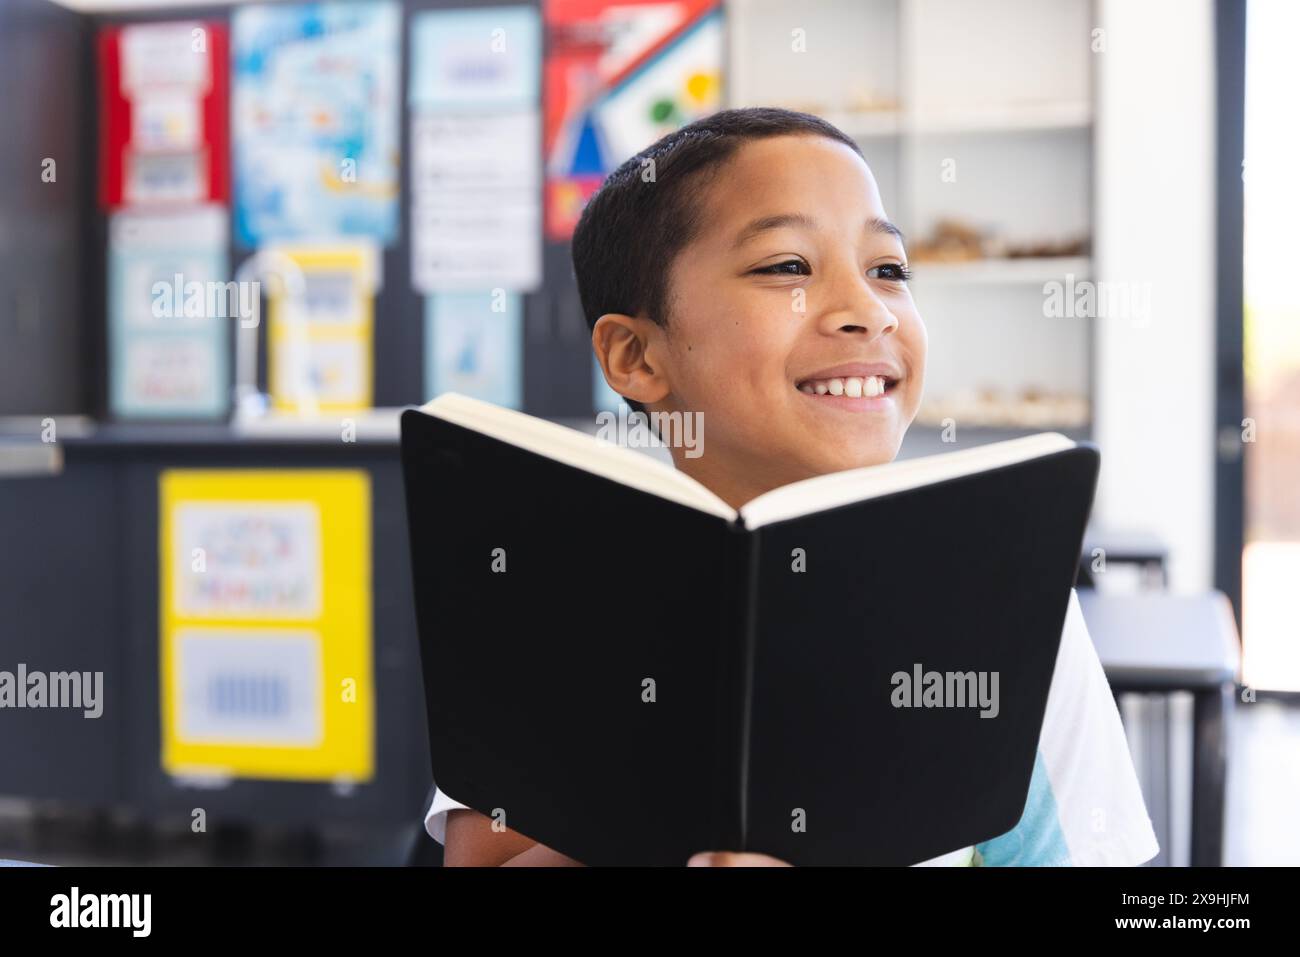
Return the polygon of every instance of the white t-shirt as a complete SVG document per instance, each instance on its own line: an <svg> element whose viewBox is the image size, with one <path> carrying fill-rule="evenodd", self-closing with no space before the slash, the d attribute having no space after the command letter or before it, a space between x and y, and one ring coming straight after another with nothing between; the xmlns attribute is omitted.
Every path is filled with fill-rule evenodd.
<svg viewBox="0 0 1300 957"><path fill-rule="evenodd" d="M1076 592L1072 589L1025 807L1018 825L1004 835L921 862L914 866L1135 866L1151 859L1160 851L1139 786L1119 714L1102 667L1088 633ZM425 828L432 838L444 844L447 811L467 807L437 789L425 817Z"/></svg>

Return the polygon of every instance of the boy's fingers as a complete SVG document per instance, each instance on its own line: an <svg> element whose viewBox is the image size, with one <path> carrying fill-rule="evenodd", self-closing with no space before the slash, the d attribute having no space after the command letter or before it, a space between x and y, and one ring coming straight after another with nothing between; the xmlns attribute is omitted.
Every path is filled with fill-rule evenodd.
<svg viewBox="0 0 1300 957"><path fill-rule="evenodd" d="M701 852L694 855L688 860L688 866L723 867L749 867L762 866L785 867L793 866L786 862L767 855L751 853L716 851L714 852Z"/></svg>

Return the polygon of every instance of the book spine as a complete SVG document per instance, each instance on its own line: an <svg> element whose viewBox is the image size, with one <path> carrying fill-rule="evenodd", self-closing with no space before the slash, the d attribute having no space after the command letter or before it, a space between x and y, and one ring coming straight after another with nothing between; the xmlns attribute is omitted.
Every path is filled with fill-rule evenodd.
<svg viewBox="0 0 1300 957"><path fill-rule="evenodd" d="M726 537L724 569L724 623L720 667L722 692L719 697L719 746L716 753L719 759L715 849L741 851L748 849L748 783L755 641L758 543L756 534L734 523L729 526Z"/></svg>

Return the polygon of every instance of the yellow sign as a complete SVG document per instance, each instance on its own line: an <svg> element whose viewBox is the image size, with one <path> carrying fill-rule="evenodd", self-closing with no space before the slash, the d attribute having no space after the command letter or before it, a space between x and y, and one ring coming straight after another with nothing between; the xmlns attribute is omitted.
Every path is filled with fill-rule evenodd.
<svg viewBox="0 0 1300 957"><path fill-rule="evenodd" d="M379 253L372 243L358 241L340 244L315 246L277 246L273 250L300 272L300 282L292 281L271 288L269 295L268 362L269 387L273 405L280 411L315 414L356 411L373 405L373 296L379 284Z"/></svg>
<svg viewBox="0 0 1300 957"><path fill-rule="evenodd" d="M374 775L374 682L372 673L370 479L364 469L281 470L165 470L160 477L161 675L163 767L170 774L199 774L281 779L367 781Z"/></svg>

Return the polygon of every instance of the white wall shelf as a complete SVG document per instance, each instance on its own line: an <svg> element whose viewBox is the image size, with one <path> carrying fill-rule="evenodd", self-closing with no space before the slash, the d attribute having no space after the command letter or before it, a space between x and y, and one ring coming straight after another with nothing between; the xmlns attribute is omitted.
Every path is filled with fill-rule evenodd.
<svg viewBox="0 0 1300 957"><path fill-rule="evenodd" d="M931 261L913 262L912 267L916 275L913 283L1024 283L1037 285L1053 281L1065 281L1066 276L1073 276L1076 282L1090 277L1093 263L1089 257L1025 257L974 260L965 262L943 262Z"/></svg>
<svg viewBox="0 0 1300 957"><path fill-rule="evenodd" d="M903 230L914 257L913 294L931 337L925 403L919 421L937 422L958 409L966 425L1013 429L1088 428L1092 418L1093 322L1053 319L1044 311L1044 284L1071 276L1078 283L1094 276L1094 8L1090 0L803 0L728 0L728 97L732 106L769 105L805 110L824 117L857 141L878 182L887 213ZM954 231L973 258L950 260L924 255L922 249L949 250ZM1087 253L1000 258L1006 248L1032 249L1039 246Z"/></svg>

